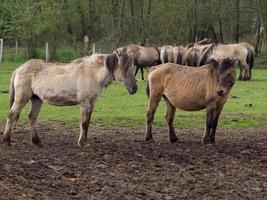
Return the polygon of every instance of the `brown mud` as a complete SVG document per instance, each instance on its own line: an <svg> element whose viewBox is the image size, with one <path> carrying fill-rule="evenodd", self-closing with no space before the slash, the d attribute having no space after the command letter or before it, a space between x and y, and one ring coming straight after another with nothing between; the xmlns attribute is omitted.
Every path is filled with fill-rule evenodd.
<svg viewBox="0 0 267 200"><path fill-rule="evenodd" d="M254 199L263 199L267 197L267 126L241 130L218 129L215 145L202 146L200 142L203 132L193 129L176 129L180 142L169 145L166 128L154 128L154 136L155 142L148 143L143 141L144 128L127 128L94 126L90 131L88 144L82 148L77 146L78 130L65 127L58 128L55 124L50 124L43 122L38 126L40 136L45 145L41 148L31 145L28 127L24 125L17 127L12 136L12 146L7 146L0 142L0 199L102 199L163 199L167 200L182 199ZM0 127L2 131L4 127L1 123Z"/></svg>

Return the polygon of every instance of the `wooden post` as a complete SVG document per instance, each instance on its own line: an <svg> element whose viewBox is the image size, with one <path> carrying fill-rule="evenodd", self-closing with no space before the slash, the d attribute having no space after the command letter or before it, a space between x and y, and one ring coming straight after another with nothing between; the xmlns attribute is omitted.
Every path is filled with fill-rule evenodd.
<svg viewBox="0 0 267 200"><path fill-rule="evenodd" d="M92 54L95 54L95 43L93 43L92 52Z"/></svg>
<svg viewBox="0 0 267 200"><path fill-rule="evenodd" d="M50 58L49 51L49 46L47 42L46 45L46 62L49 62Z"/></svg>
<svg viewBox="0 0 267 200"><path fill-rule="evenodd" d="M3 56L3 39L0 39L0 62L2 62Z"/></svg>
<svg viewBox="0 0 267 200"><path fill-rule="evenodd" d="M17 56L18 53L18 39L16 37L15 44L15 52Z"/></svg>

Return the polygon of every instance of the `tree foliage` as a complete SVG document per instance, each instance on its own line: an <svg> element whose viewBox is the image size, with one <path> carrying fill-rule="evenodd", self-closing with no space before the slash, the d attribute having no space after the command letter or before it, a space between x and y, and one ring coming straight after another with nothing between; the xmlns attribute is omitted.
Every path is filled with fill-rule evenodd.
<svg viewBox="0 0 267 200"><path fill-rule="evenodd" d="M56 55L57 48L61 46L71 46L76 43L82 43L85 35L88 36L90 44L96 42L100 46L104 46L102 51L111 51L111 47L132 43L139 43L145 45L184 44L207 37L219 42L232 42L244 40L257 45L263 41L263 36L267 34L267 1L263 0L155 0L56 0L1 0L0 25L0 37L7 39L18 39L28 47L28 57L36 57L36 48L48 41L52 49L52 56Z"/></svg>

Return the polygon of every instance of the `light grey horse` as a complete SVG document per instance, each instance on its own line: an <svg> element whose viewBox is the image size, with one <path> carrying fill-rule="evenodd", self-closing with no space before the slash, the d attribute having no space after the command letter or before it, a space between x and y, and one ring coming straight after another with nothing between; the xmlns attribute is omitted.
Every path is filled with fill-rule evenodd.
<svg viewBox="0 0 267 200"><path fill-rule="evenodd" d="M5 143L10 144L10 138L11 130L17 120L21 110L30 99L31 103L31 109L28 116L29 118L32 143L38 145L42 145L35 127L36 121L43 102L58 106L80 105L81 120L80 125L80 133L78 141L79 146L84 146L87 140L87 135L90 119L95 103L103 88L114 80L123 82L130 94L136 93L137 89L136 81L133 72L133 56L126 53L126 47L121 53L105 54L98 54L83 58L77 59L68 64L59 64L47 63L41 60L34 59L30 60L15 70L11 79L10 90L11 97L10 102L11 107L8 114L3 139Z"/></svg>

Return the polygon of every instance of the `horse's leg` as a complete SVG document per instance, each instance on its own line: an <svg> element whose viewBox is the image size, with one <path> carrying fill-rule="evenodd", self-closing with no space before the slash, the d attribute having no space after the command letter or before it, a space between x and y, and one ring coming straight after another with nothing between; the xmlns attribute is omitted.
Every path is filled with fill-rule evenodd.
<svg viewBox="0 0 267 200"><path fill-rule="evenodd" d="M145 140L148 141L153 140L152 131L152 125L154 117L155 112L161 99L161 94L155 93L155 94L151 92L153 90L150 90L150 95L148 108L147 115L147 120L146 129Z"/></svg>
<svg viewBox="0 0 267 200"><path fill-rule="evenodd" d="M37 119L39 113L43 102L42 101L39 97L35 96L31 98L31 109L28 116L30 126L31 136L32 143L38 146L42 146L42 143L37 133L36 127L35 126Z"/></svg>
<svg viewBox="0 0 267 200"><path fill-rule="evenodd" d="M242 69L243 74L239 76L241 76L241 78L240 80L245 80L243 81L249 80L249 68L248 64L244 61L240 62L240 70L242 67L243 71Z"/></svg>
<svg viewBox="0 0 267 200"><path fill-rule="evenodd" d="M210 143L210 133L213 123L213 118L215 110L215 108L212 104L211 106L208 106L206 112L206 129L202 139L202 144L204 145Z"/></svg>
<svg viewBox="0 0 267 200"><path fill-rule="evenodd" d="M7 144L10 144L10 139L11 131L13 126L16 122L22 109L28 101L30 97L27 97L29 96L25 94L26 97L24 98L19 98L23 96L23 93L21 96L18 92L15 97L15 100L10 110L9 111L6 122L5 130L3 136L2 141Z"/></svg>
<svg viewBox="0 0 267 200"><path fill-rule="evenodd" d="M139 68L140 67L136 66L135 74L135 78L138 72Z"/></svg>
<svg viewBox="0 0 267 200"><path fill-rule="evenodd" d="M91 103L85 105L81 105L80 110L81 116L80 129L80 133L78 141L78 146L84 146L86 144L87 138L87 134L90 121L92 112L93 111L94 103L95 99L94 101L91 101Z"/></svg>
<svg viewBox="0 0 267 200"><path fill-rule="evenodd" d="M250 69L248 68L250 68L248 64L246 63L244 64L245 72L245 80L250 80Z"/></svg>
<svg viewBox="0 0 267 200"><path fill-rule="evenodd" d="M142 80L144 80L144 71L142 66L141 69L140 67L141 71Z"/></svg>
<svg viewBox="0 0 267 200"><path fill-rule="evenodd" d="M240 71L239 80L243 80L244 78L244 70L242 65L240 63L239 65Z"/></svg>
<svg viewBox="0 0 267 200"><path fill-rule="evenodd" d="M165 101L167 106L167 110L166 117L165 117L167 121L168 125L169 135L169 139L171 143L173 143L177 141L178 139L175 133L174 127L173 126L173 122L176 109L175 106L173 106L167 98L164 98Z"/></svg>
<svg viewBox="0 0 267 200"><path fill-rule="evenodd" d="M223 108L223 106L222 106L220 107L219 107L215 110L213 122L210 136L210 143L213 144L215 143L215 135L218 122L219 117Z"/></svg>

